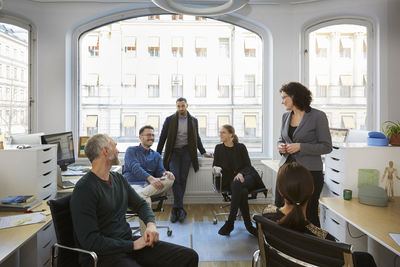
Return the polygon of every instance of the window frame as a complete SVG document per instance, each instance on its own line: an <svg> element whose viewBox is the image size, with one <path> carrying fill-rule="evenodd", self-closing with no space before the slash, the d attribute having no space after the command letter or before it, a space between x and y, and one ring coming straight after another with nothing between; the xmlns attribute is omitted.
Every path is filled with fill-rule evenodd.
<svg viewBox="0 0 400 267"><path fill-rule="evenodd" d="M309 45L309 34L312 32L322 28L335 25L352 24L366 27L367 31L367 43L368 47L367 58L367 79L366 92L368 96L367 101L366 123L365 125L367 130L378 129L380 128L379 94L380 92L375 76L376 70L376 40L374 26L375 26L368 18L353 16L347 17L333 17L317 20L304 26L301 32L301 59L302 63L301 72L302 82L307 85L309 84ZM346 60L348 58L341 58L342 60Z"/></svg>
<svg viewBox="0 0 400 267"><path fill-rule="evenodd" d="M265 26L253 22L250 18L243 17L239 21L236 14L228 14L222 19L215 17L210 18L242 27L258 35L262 39L261 51L263 54L262 63L263 67L261 75L263 87L262 89L261 104L262 123L260 126L263 130L261 135L262 143L261 152L255 152L250 155L253 157L272 158L275 150L275 141L273 140L274 114L278 111L274 111L274 86L272 54L273 41L270 29ZM103 25L130 18L140 17L144 17L150 14L170 14L157 7L150 8L140 8L124 11L103 16L84 23L75 28L70 37L71 45L71 58L70 71L67 75L67 80L71 81L70 85L71 91L71 116L67 119L70 119L73 133L79 137L80 117L80 85L79 80L81 68L80 65L80 47L82 43L81 37L88 32Z"/></svg>

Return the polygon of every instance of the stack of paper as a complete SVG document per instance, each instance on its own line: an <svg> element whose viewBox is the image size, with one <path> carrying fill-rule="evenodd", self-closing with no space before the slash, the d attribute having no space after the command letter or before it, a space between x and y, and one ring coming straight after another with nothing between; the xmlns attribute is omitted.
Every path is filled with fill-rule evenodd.
<svg viewBox="0 0 400 267"><path fill-rule="evenodd" d="M31 213L27 214L11 216L0 217L0 229L19 226L24 225L38 223L47 221L46 220L46 216L40 213Z"/></svg>

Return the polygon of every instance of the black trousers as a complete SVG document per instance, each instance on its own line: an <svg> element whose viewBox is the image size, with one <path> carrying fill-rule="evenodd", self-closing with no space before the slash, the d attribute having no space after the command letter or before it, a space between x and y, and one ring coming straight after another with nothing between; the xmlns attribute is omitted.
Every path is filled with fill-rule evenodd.
<svg viewBox="0 0 400 267"><path fill-rule="evenodd" d="M312 196L307 205L306 215L308 220L313 224L318 227L320 227L320 223L318 214L319 200L321 192L323 187L324 181L324 177L322 171L310 171L313 177L314 187L314 191ZM277 186L275 189L275 206L280 207L284 206L284 201L282 197L279 193Z"/></svg>
<svg viewBox="0 0 400 267"><path fill-rule="evenodd" d="M228 218L228 222L232 223L235 221L239 206L241 211L243 219L245 224L251 223L250 218L249 208L248 201L248 194L249 190L254 187L254 180L251 176L246 176L244 183L234 179L231 183L231 194L232 192L231 200L230 213Z"/></svg>
<svg viewBox="0 0 400 267"><path fill-rule="evenodd" d="M199 258L197 253L193 249L166 242L160 241L155 244L153 248L149 247L146 247L140 250L134 251L131 253L122 253L107 255L101 255L100 254L97 267L163 267L169 266L180 267L197 267ZM93 261L88 261L81 265L86 267L93 266ZM138 238L137 236L132 239Z"/></svg>

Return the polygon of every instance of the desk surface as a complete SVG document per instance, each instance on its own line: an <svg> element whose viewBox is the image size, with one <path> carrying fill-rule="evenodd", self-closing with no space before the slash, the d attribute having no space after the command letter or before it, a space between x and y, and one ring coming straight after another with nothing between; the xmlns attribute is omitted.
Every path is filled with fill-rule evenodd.
<svg viewBox="0 0 400 267"><path fill-rule="evenodd" d="M358 198L354 198L349 201L345 200L342 198L335 197L333 198L320 198L320 203L372 238L396 254L400 256L400 247L389 235L389 233L400 233L400 197L395 197L393 202L392 200L387 207L380 207L364 205L358 202Z"/></svg>
<svg viewBox="0 0 400 267"><path fill-rule="evenodd" d="M278 172L279 168L279 164L280 160L261 160L261 163L265 165L271 169L276 172Z"/></svg>
<svg viewBox="0 0 400 267"><path fill-rule="evenodd" d="M26 225L22 226L8 228L4 229L0 229L0 264L9 256L31 238L52 219L50 214L46 218L46 222ZM4 212L0 212L0 217L7 216L23 214L24 213L18 212ZM35 210L45 209L48 210L50 209L45 202L45 201L39 206L34 209Z"/></svg>

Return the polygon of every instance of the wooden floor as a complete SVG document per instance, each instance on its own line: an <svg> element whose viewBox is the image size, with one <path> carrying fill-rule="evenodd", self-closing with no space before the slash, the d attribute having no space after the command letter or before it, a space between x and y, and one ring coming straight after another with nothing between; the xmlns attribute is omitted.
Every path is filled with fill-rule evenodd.
<svg viewBox="0 0 400 267"><path fill-rule="evenodd" d="M214 214L224 212L229 212L229 208L221 209L221 204L191 204L183 206L187 212L187 216L186 220L190 222L212 222L214 218ZM251 261L245 261L223 262L219 261L217 262L200 262L199 266L202 267L247 267L251 266ZM172 206L163 204L164 211L155 213L157 221L168 221L171 212ZM250 213L260 213L265 206L266 205L250 205ZM221 216L217 220L221 221L225 219Z"/></svg>

